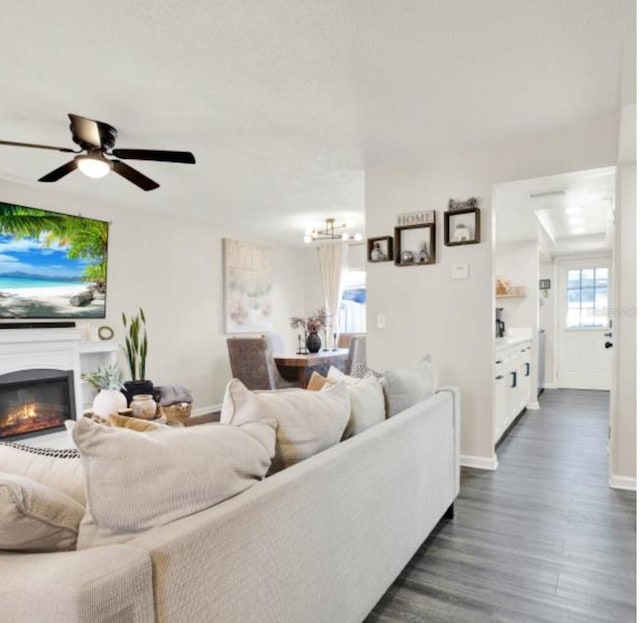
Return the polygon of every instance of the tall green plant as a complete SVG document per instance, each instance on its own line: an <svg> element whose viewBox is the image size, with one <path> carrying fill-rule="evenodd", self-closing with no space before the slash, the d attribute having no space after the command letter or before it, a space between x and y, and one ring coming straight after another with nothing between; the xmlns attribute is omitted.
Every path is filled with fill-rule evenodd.
<svg viewBox="0 0 640 623"><path fill-rule="evenodd" d="M148 349L148 342L146 330L146 320L142 308L139 308L139 312L135 315L128 319L123 311L122 318L126 333L124 349L128 362L131 375L133 381L144 380L146 371L146 360Z"/></svg>

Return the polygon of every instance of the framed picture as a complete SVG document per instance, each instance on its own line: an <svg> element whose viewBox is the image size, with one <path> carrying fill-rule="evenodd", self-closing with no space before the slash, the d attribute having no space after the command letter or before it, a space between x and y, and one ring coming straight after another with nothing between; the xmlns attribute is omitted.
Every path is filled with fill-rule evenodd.
<svg viewBox="0 0 640 623"><path fill-rule="evenodd" d="M369 262L385 262L393 260L393 240L391 236L381 236L383 237L369 238L367 241L367 257Z"/></svg>
<svg viewBox="0 0 640 623"><path fill-rule="evenodd" d="M436 244L435 223L401 226L395 227L394 234L395 265L400 266L410 266L434 264L436 260Z"/></svg>
<svg viewBox="0 0 640 623"><path fill-rule="evenodd" d="M542 290L547 290L551 288L551 280L549 279L540 279L539 282L539 289Z"/></svg>
<svg viewBox="0 0 640 623"><path fill-rule="evenodd" d="M226 333L246 333L267 332L272 330L272 269L271 248L260 244L229 239L223 239L224 261L224 312Z"/></svg>
<svg viewBox="0 0 640 623"><path fill-rule="evenodd" d="M463 209L451 210L444 213L444 244L447 246L454 246L480 243L480 209L476 207Z"/></svg>

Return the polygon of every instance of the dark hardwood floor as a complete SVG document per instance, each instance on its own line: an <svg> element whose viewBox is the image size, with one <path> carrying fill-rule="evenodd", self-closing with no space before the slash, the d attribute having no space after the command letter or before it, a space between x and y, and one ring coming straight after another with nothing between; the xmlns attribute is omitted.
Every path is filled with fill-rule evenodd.
<svg viewBox="0 0 640 623"><path fill-rule="evenodd" d="M613 490L608 487L607 431L608 427L608 392L568 390L546 390L540 398L542 410L525 412L498 450L499 468L495 473L463 468L461 492L456 502L454 521L442 521L368 617L366 623L408 622L412 623L549 622L635 622L636 532L635 493Z"/></svg>

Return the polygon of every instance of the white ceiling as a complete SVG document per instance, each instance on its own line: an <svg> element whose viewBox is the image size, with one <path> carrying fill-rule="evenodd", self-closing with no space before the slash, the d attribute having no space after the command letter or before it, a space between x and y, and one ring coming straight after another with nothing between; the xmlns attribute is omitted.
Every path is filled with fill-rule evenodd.
<svg viewBox="0 0 640 623"><path fill-rule="evenodd" d="M615 169L607 168L577 172L495 185L494 202L496 218L496 239L498 243L538 239L542 247L553 255L573 254L611 249L612 242L615 189Z"/></svg>
<svg viewBox="0 0 640 623"><path fill-rule="evenodd" d="M51 186L50 191L202 220L279 241L299 244L304 227L322 224L327 216L363 224L365 166L415 158L433 151L507 139L604 115L619 108L622 30L635 19L634 0L189 0L116 0L4 1L0 23L0 64L4 87L0 110L0 139L71 146L66 113L71 112L112 123L119 130L118 147L193 150L197 166L130 162L162 185L147 194L113 174L102 180L89 180L77 172ZM65 154L0 146L0 178L34 186L36 179L65 161Z"/></svg>

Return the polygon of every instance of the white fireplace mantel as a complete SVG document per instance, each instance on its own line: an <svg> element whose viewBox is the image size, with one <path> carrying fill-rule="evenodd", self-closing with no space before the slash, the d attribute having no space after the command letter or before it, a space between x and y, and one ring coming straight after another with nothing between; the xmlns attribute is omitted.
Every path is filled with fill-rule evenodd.
<svg viewBox="0 0 640 623"><path fill-rule="evenodd" d="M74 393L76 408L76 418L82 413L82 401L79 346L80 340L80 333L76 328L46 329L0 329L0 375L31 369L73 370Z"/></svg>

